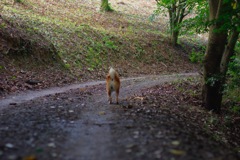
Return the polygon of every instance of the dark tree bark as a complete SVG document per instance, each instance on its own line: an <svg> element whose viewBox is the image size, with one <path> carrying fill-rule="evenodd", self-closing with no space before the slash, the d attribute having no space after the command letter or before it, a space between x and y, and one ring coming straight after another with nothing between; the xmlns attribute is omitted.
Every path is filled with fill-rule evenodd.
<svg viewBox="0 0 240 160"><path fill-rule="evenodd" d="M210 14L210 21L216 20L215 24L210 26L208 43L204 61L204 81L202 94L203 98L203 104L208 110L212 110L216 112L219 112L221 108L222 96L222 81L220 67L221 62L227 40L227 30L222 30L220 31L222 25L227 22L222 21L218 21L218 19L222 14L223 8L222 1L220 0L209 0Z"/></svg>
<svg viewBox="0 0 240 160"><path fill-rule="evenodd" d="M224 47L227 39L227 35L226 33L216 34L213 30L217 28L215 27L211 27L209 34L209 40L207 49L204 62L204 82L205 82L203 86L203 103L205 107L209 110L213 110L217 112L219 112L221 107L222 97L222 87L220 67L221 59L224 51Z"/></svg>
<svg viewBox="0 0 240 160"><path fill-rule="evenodd" d="M172 31L171 40L172 45L175 46L177 45L178 38L179 34L179 30L174 30L176 31Z"/></svg>
<svg viewBox="0 0 240 160"><path fill-rule="evenodd" d="M209 34L209 38L206 52L204 62L204 81L202 93L203 99L203 104L208 110L212 110L216 112L220 112L221 108L223 92L223 87L225 83L226 79L226 75L230 58L233 54L235 45L237 41L239 35L239 31L235 28L229 28L223 25L227 24L231 24L231 20L233 16L231 12L232 8L230 3L222 0L209 0L210 14L210 21L215 22L210 27ZM231 34L228 35L229 31ZM231 14L227 16L227 14Z"/></svg>

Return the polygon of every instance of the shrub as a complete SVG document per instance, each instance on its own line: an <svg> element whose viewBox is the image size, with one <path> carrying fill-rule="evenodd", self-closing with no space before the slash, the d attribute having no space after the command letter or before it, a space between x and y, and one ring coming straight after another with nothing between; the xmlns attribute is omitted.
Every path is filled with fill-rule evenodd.
<svg viewBox="0 0 240 160"><path fill-rule="evenodd" d="M198 52L192 51L192 52L189 56L190 61L193 63L202 63L203 61L204 54L200 52Z"/></svg>

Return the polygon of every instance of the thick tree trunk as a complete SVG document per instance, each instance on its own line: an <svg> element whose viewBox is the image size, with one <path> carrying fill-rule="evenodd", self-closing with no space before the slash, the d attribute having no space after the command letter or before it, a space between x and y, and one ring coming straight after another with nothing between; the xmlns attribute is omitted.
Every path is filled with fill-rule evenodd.
<svg viewBox="0 0 240 160"><path fill-rule="evenodd" d="M220 66L223 54L225 49L225 45L227 41L227 30L221 31L220 30L221 25L224 23L223 21L219 22L219 21L215 23L217 24L211 26L210 29L209 34L209 38L206 52L204 62L204 81L202 93L203 99L203 104L208 110L212 110L216 112L219 112L221 108L222 96L222 75L220 70ZM210 12L210 20L214 20L218 19L221 14L221 10L222 4L221 0L209 0Z"/></svg>
<svg viewBox="0 0 240 160"><path fill-rule="evenodd" d="M209 110L213 110L217 112L219 112L221 107L222 97L222 75L220 69L220 65L225 46L225 44L227 40L227 33L216 33L214 30L218 28L217 26L212 26L209 33L209 40L204 62L204 82L205 82L203 86L203 103L205 107Z"/></svg>

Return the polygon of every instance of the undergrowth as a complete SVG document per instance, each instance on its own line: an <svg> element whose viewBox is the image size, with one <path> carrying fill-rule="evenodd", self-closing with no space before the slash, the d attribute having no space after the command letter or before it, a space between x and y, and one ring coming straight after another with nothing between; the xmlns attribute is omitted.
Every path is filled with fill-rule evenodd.
<svg viewBox="0 0 240 160"><path fill-rule="evenodd" d="M237 44L235 48L235 54L231 59L228 70L227 75L228 75L227 84L225 85L224 92L224 101L229 107L230 105L230 111L236 114L240 115L240 44L238 41Z"/></svg>

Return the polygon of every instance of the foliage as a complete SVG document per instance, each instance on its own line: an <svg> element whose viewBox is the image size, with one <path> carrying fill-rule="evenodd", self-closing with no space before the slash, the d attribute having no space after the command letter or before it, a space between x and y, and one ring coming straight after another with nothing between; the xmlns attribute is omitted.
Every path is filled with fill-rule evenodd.
<svg viewBox="0 0 240 160"><path fill-rule="evenodd" d="M5 28L6 28L6 25L3 21L0 25L0 29Z"/></svg>
<svg viewBox="0 0 240 160"><path fill-rule="evenodd" d="M197 7L194 10L194 16L192 16L184 20L184 23L182 24L183 30L182 32L187 33L192 33L194 34L199 33L199 34L207 32L209 28L209 20L208 22L209 12L208 5L207 1L203 1L194 7Z"/></svg>
<svg viewBox="0 0 240 160"><path fill-rule="evenodd" d="M23 3L24 0L14 0L14 2L19 3Z"/></svg>
<svg viewBox="0 0 240 160"><path fill-rule="evenodd" d="M231 61L230 59L227 75L228 74L230 78L230 86L234 87L233 88L237 87L240 88L240 42L237 42L235 48L235 55L231 57Z"/></svg>
<svg viewBox="0 0 240 160"><path fill-rule="evenodd" d="M65 62L64 66L66 69L70 69L70 64L66 63Z"/></svg>
<svg viewBox="0 0 240 160"><path fill-rule="evenodd" d="M214 85L217 84L217 81L218 83L221 79L221 75L217 74L216 74L214 75L213 75L206 80L205 83L206 84L212 87L216 86Z"/></svg>
<svg viewBox="0 0 240 160"><path fill-rule="evenodd" d="M103 43L104 41L103 48L105 47L109 49L116 50L118 48L114 43L111 39L110 41L110 38L108 36L104 36L106 37L103 37Z"/></svg>
<svg viewBox="0 0 240 160"><path fill-rule="evenodd" d="M220 30L216 32L220 32L224 30L231 30L237 29L239 33L240 31L240 6L239 2L238 2L234 0L224 0L223 3L223 5L228 6L224 8L224 10L225 14L224 14L217 19L216 22L214 21L211 23L215 23L223 21L229 22L231 23L225 23L225 24L221 26Z"/></svg>
<svg viewBox="0 0 240 160"><path fill-rule="evenodd" d="M235 56L232 57L230 62L229 65L227 74L228 76L228 80L226 85L225 86L225 91L224 89L225 97L225 101L231 101L231 103L232 107L230 109L232 112L240 114L240 77L240 43L237 43L236 47L235 48L236 52L237 52Z"/></svg>
<svg viewBox="0 0 240 160"><path fill-rule="evenodd" d="M178 37L179 34L184 22L186 21L185 17L189 14L194 12L194 11L198 9L202 9L203 3L201 0L157 0L157 8L151 18L152 19L157 15L162 13L166 13L166 11L167 11L169 18L169 22L171 38L173 45L176 45ZM166 14L163 15L167 16Z"/></svg>
<svg viewBox="0 0 240 160"><path fill-rule="evenodd" d="M91 43L88 49L86 56L86 60L89 65L89 66L88 70L92 71L96 68L102 65L106 60L106 53L110 50L115 50L115 52L118 48L110 38L111 37L106 36L104 38L103 36L103 41L99 41L97 42L90 39L89 40Z"/></svg>
<svg viewBox="0 0 240 160"><path fill-rule="evenodd" d="M234 56L233 58L232 56L232 60L229 64L229 68L228 73L231 79L231 85L234 87L240 87L240 57L238 57Z"/></svg>
<svg viewBox="0 0 240 160"><path fill-rule="evenodd" d="M192 51L190 55L189 56L190 61L193 63L202 63L203 62L204 54L205 53L200 52Z"/></svg>

